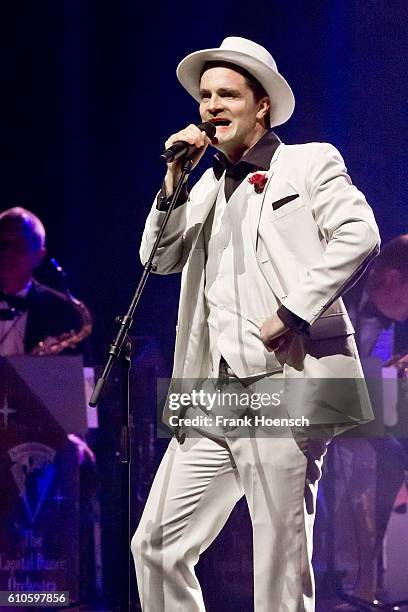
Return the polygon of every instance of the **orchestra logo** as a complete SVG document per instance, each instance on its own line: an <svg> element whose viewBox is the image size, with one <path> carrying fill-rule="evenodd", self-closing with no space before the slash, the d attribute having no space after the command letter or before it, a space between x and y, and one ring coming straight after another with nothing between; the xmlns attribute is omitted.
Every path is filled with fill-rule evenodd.
<svg viewBox="0 0 408 612"><path fill-rule="evenodd" d="M35 442L28 442L9 449L9 455L13 463L11 470L13 477L31 522L34 523L41 509L43 503L49 491L55 475L55 469L53 462L55 457L56 451L49 447L43 444Z"/></svg>

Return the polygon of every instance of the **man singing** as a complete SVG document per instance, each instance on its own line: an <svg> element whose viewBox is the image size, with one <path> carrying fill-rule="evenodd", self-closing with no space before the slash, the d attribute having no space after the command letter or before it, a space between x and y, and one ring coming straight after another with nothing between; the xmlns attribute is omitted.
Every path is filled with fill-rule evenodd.
<svg viewBox="0 0 408 612"><path fill-rule="evenodd" d="M271 129L287 121L295 108L293 94L268 51L256 43L239 37L229 37L217 48L191 53L179 65L176 73L182 85L198 103L201 120L215 124L216 134L212 140L193 124L169 137L166 148L180 140L195 146L194 166L210 144L218 150L212 166L190 190L184 185L178 207L172 212L154 262L158 274L182 272L182 280L173 378L185 381L202 378L241 383L245 388L255 381L294 378L324 380L362 377L351 324L340 296L379 251L379 234L372 212L362 193L353 186L338 150L325 142L285 146ZM137 531L132 542L141 604L144 612L204 612L204 600L193 569L199 557L219 533L237 501L245 494L253 526L254 568L254 605L256 612L310 612L314 610L314 585L311 557L316 492L325 445L285 436L231 436L203 428L187 438L177 429L158 470ZM183 159L168 164L165 181L146 222L141 249L141 260L145 264L183 167ZM361 393L359 407L343 402L336 406L339 425L364 422L372 418L371 406ZM166 407L164 421L168 424L171 411Z"/></svg>

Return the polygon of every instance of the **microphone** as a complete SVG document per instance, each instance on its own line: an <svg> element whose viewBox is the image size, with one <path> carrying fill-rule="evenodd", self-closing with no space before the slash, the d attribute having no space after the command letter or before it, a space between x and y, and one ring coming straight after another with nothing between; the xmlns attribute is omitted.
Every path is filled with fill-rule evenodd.
<svg viewBox="0 0 408 612"><path fill-rule="evenodd" d="M68 286L68 278L66 273L59 263L57 262L55 258L50 257L49 260L49 264L50 262L52 269L58 274L61 283L62 289L65 293L69 291Z"/></svg>
<svg viewBox="0 0 408 612"><path fill-rule="evenodd" d="M163 152L160 157L162 159L168 163L172 162L185 155L188 156L192 155L196 149L196 146L182 141L177 141L170 147ZM205 132L210 139L214 138L216 131L215 125L210 122L205 122L197 125L198 129Z"/></svg>

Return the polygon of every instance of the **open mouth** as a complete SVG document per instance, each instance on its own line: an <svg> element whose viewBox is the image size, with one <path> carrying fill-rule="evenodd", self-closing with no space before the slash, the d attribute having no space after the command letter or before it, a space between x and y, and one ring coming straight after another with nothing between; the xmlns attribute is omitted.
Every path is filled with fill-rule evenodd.
<svg viewBox="0 0 408 612"><path fill-rule="evenodd" d="M213 118L209 121L217 127L228 127L231 123L231 121L227 119L223 118Z"/></svg>

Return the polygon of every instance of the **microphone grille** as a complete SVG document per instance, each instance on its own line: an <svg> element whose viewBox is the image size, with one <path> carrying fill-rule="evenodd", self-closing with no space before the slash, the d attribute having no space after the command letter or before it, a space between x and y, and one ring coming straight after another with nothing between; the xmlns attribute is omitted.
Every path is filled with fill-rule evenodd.
<svg viewBox="0 0 408 612"><path fill-rule="evenodd" d="M214 137L216 133L216 128L214 124L210 122L204 122L197 125L197 126L200 130L205 132L210 139L214 138Z"/></svg>

